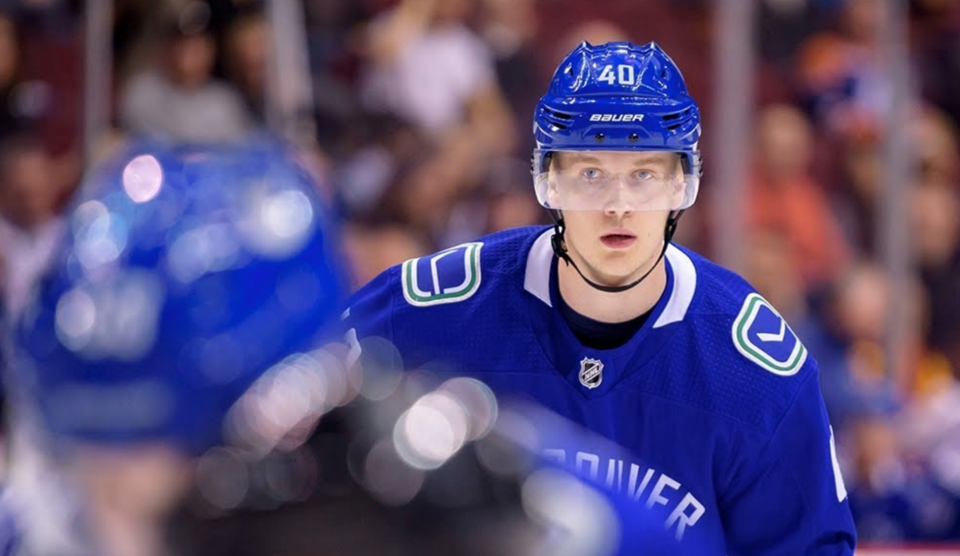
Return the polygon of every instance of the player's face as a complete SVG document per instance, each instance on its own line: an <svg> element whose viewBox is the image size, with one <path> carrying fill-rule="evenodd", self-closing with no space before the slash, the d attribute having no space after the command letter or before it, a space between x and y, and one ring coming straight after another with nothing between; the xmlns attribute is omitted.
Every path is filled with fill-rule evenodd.
<svg viewBox="0 0 960 556"><path fill-rule="evenodd" d="M562 212L566 226L565 238L569 253L590 279L606 285L622 285L638 278L656 262L662 248L668 210L637 210L633 203L623 202L623 196L613 196L601 210L568 210ZM681 175L680 159L676 153L658 152L591 151L557 153L557 162L562 169L582 170L591 175L598 173L605 175L630 176L642 172L652 172L658 175ZM665 190L664 195L671 195L670 191L682 191L682 179L676 188ZM674 203L668 200L655 205L667 207Z"/></svg>

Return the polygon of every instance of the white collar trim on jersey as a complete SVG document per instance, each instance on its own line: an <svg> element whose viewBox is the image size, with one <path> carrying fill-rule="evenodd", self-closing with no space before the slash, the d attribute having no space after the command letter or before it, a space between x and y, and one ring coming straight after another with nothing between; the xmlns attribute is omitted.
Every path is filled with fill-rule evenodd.
<svg viewBox="0 0 960 556"><path fill-rule="evenodd" d="M666 306L652 327L659 328L683 320L693 298L696 287L697 277L695 266L689 257L673 245L669 245L665 256L674 274L673 287ZM529 252L525 272L524 288L547 305L552 306L550 299L550 271L554 255L551 244L551 238L554 232L552 228L542 233L534 242Z"/></svg>
<svg viewBox="0 0 960 556"><path fill-rule="evenodd" d="M550 272L554 255L551 243L551 238L555 230L551 228L541 234L534 242L528 254L525 275L524 288L547 305L552 307L550 296Z"/></svg>
<svg viewBox="0 0 960 556"><path fill-rule="evenodd" d="M697 275L695 266L689 256L672 244L667 249L665 256L674 273L673 287L666 305L664 309L652 327L659 328L673 323L682 321L692 301L696 289Z"/></svg>

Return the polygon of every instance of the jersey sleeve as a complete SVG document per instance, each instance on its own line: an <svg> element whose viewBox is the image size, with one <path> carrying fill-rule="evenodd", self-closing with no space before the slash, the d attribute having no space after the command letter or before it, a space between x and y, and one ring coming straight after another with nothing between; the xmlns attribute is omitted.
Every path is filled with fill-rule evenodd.
<svg viewBox="0 0 960 556"><path fill-rule="evenodd" d="M349 299L344 316L345 329L360 339L375 336L382 337L392 342L394 338L393 316L394 308L394 292L399 291L399 267L393 267L383 272L358 291Z"/></svg>
<svg viewBox="0 0 960 556"><path fill-rule="evenodd" d="M852 555L856 542L856 533L845 488L837 460L834 439L820 391L815 362L809 358L803 382L795 399L769 441L754 460L754 464L740 472L732 487L733 491L722 498L721 506L727 539L727 551L730 556L789 554L817 556Z"/></svg>

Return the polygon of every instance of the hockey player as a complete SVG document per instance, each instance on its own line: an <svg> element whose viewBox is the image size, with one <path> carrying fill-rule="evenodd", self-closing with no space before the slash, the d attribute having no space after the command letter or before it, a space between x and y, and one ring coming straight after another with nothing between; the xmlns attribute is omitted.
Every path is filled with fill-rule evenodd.
<svg viewBox="0 0 960 556"><path fill-rule="evenodd" d="M742 278L671 241L681 214L696 200L701 175L699 110L674 62L655 44L610 43L596 47L583 42L562 61L534 114L533 182L537 199L555 216L556 226L507 230L390 268L359 291L351 301L347 321L359 338L383 336L396 346L406 367L478 377L498 392L527 396L621 445L633 455L624 457L561 441L543 454L623 494L640 507L644 530L664 532L680 545L676 552L703 555L852 554L856 538L829 422L822 400L816 363L779 313Z"/></svg>
<svg viewBox="0 0 960 556"><path fill-rule="evenodd" d="M166 553L161 543L164 516L190 488L195 458L224 441L223 417L246 388L289 356L311 357L342 310L344 281L333 244L330 219L308 174L295 163L288 148L266 139L234 147L190 148L151 144L136 145L91 176L68 218L70 234L16 330L15 355L7 376L13 412L13 464L3 502L21 535L22 554L144 556ZM11 537L5 518L0 537Z"/></svg>

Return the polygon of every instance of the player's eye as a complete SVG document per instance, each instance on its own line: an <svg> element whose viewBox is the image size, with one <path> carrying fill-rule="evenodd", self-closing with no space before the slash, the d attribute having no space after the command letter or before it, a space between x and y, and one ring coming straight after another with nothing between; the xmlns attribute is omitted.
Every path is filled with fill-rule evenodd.
<svg viewBox="0 0 960 556"><path fill-rule="evenodd" d="M581 171L581 177L587 180L592 181L598 180L602 178L603 174L601 170L594 168L587 168Z"/></svg>
<svg viewBox="0 0 960 556"><path fill-rule="evenodd" d="M634 173L634 179L643 182L657 180L660 174L650 170L639 170Z"/></svg>

